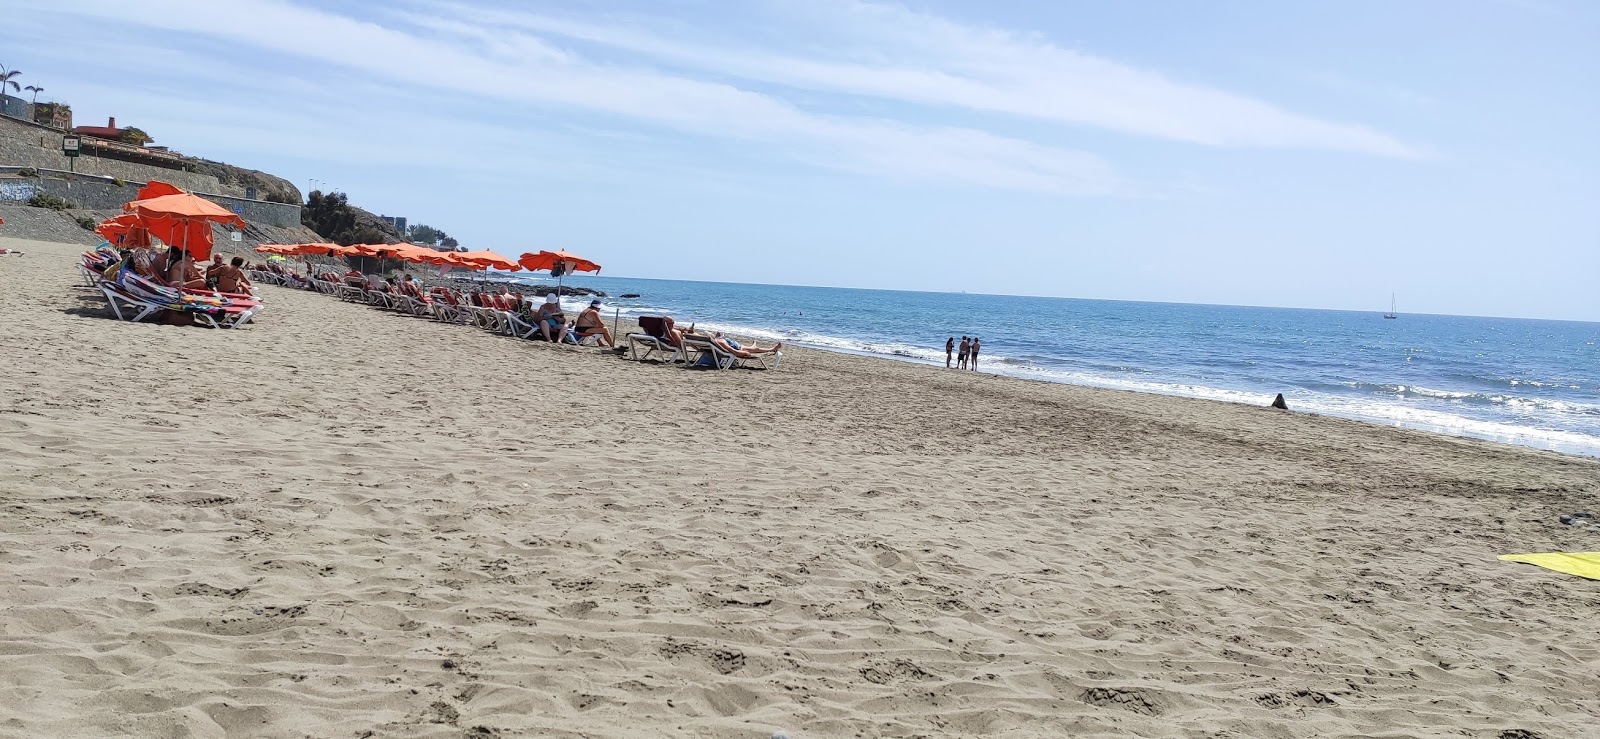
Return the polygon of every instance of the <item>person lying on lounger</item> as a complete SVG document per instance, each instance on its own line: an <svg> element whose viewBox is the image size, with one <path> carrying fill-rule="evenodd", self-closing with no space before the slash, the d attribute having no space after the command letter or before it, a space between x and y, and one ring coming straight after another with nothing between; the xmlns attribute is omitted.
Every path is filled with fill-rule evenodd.
<svg viewBox="0 0 1600 739"><path fill-rule="evenodd" d="M663 323L665 328L664 335L660 337L666 339L672 346L681 347L684 336L696 336L695 324L691 322L691 326L687 329L683 329L677 328L676 320L669 316L663 316Z"/></svg>
<svg viewBox="0 0 1600 739"><path fill-rule="evenodd" d="M580 341L590 336L599 336L598 342L600 346L607 347L613 346L612 336L606 327L600 313L601 300L593 299L586 309L582 311L575 322L574 329Z"/></svg>
<svg viewBox="0 0 1600 739"><path fill-rule="evenodd" d="M713 332L710 342L725 351L737 357L748 358L763 354L776 354L781 348L781 342L765 348L756 346L753 344L747 347L740 345L736 340L726 336L721 332Z"/></svg>
<svg viewBox="0 0 1600 739"><path fill-rule="evenodd" d="M24 252L15 250L11 250L6 248L0 248L0 255L5 255L9 254L22 255L25 253Z"/></svg>

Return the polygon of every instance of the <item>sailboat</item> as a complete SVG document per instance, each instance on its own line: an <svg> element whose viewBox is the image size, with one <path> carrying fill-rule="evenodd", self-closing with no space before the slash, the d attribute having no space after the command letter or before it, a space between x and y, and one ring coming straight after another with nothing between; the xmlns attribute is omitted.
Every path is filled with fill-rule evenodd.
<svg viewBox="0 0 1600 739"><path fill-rule="evenodd" d="M1391 295L1391 307L1388 312L1383 315L1383 319L1397 319L1397 314L1395 308L1395 297L1393 293Z"/></svg>

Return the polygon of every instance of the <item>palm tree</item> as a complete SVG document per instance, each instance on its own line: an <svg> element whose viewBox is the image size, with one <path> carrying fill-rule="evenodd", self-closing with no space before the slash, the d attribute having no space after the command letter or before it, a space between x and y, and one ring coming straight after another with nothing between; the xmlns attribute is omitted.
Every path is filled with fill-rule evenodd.
<svg viewBox="0 0 1600 739"><path fill-rule="evenodd" d="M40 86L33 86L31 85L24 88L24 89L33 93L31 103L33 105L37 105L37 95L45 89Z"/></svg>
<svg viewBox="0 0 1600 739"><path fill-rule="evenodd" d="M16 70L9 70L0 64L0 96L3 96L8 87L12 90L21 91L20 85L14 81L15 77L20 75L20 71Z"/></svg>

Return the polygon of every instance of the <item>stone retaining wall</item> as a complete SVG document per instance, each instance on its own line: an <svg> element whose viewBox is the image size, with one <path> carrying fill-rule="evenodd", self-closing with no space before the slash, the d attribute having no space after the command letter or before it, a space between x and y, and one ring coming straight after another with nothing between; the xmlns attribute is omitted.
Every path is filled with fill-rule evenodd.
<svg viewBox="0 0 1600 739"><path fill-rule="evenodd" d="M0 115L0 164L41 169L73 169L80 173L118 178L128 181L144 182L153 179L168 182L189 191L242 195L244 191L231 192L223 187L216 177L192 172L85 155L72 162L60 152L64 131Z"/></svg>
<svg viewBox="0 0 1600 739"><path fill-rule="evenodd" d="M96 210L120 211L124 204L136 198L138 189L146 183L135 182L118 185L110 181L64 176L0 178L0 202L25 203L36 194L48 194L63 198L73 203L75 207ZM224 195L196 192L200 196L217 203L236 213L249 222L287 228L300 226L300 206L296 205L253 200Z"/></svg>

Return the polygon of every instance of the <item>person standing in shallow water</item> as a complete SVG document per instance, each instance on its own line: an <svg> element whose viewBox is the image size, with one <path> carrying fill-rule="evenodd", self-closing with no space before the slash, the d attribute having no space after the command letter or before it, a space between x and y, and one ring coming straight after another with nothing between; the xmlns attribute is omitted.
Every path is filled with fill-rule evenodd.
<svg viewBox="0 0 1600 739"><path fill-rule="evenodd" d="M945 346L946 350L946 367L950 368L952 365L953 356L955 344L955 340L953 336L948 338Z"/></svg>
<svg viewBox="0 0 1600 739"><path fill-rule="evenodd" d="M962 336L959 346L958 353L957 369L965 369L968 363L970 347L970 341L968 337Z"/></svg>
<svg viewBox="0 0 1600 739"><path fill-rule="evenodd" d="M980 349L980 341L978 337L973 337L969 349L969 369L973 371L977 371L978 356Z"/></svg>

